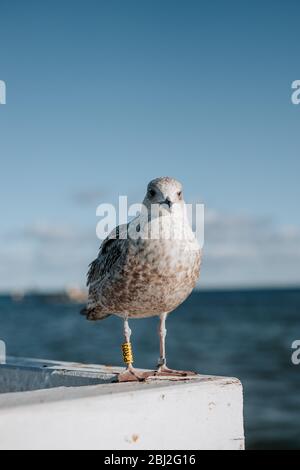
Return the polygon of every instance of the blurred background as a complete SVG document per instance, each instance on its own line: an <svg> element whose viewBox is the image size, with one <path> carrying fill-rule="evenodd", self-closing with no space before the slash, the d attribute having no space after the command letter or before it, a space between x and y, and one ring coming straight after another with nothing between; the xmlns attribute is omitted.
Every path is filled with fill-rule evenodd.
<svg viewBox="0 0 300 470"><path fill-rule="evenodd" d="M205 203L205 239L203 267L198 289L169 319L168 356L171 367L196 369L207 374L237 376L243 381L245 396L246 443L248 448L300 448L300 368L291 363L292 341L299 339L300 285L299 137L300 107L291 103L291 83L299 78L299 24L300 5L297 0L229 1L135 0L122 1L70 0L45 2L0 0L0 77L7 85L7 104L0 106L1 199L0 256L0 339L6 341L9 355L65 360L120 364L121 321L112 317L98 324L90 324L78 315L85 293L84 289L87 266L96 257L100 242L96 236L96 207L103 202L116 203L119 195L128 195L130 202L142 201L147 183L154 177L165 175L176 177L185 185L185 201ZM138 367L153 367L157 359L156 319L133 322L133 339Z"/></svg>

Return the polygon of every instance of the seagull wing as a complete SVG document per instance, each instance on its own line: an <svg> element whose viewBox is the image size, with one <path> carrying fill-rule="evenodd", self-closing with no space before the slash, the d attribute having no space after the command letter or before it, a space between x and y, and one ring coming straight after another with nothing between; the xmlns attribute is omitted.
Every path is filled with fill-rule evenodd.
<svg viewBox="0 0 300 470"><path fill-rule="evenodd" d="M93 320L97 320L105 318L110 315L105 312L102 312L101 301L101 287L102 283L105 279L118 265L124 252L126 252L128 243L127 234L128 225L124 224L115 228L103 242L100 248L98 256L90 265L87 277L87 285L89 288L89 298L87 307L81 311L81 314L87 316L88 319Z"/></svg>
<svg viewBox="0 0 300 470"><path fill-rule="evenodd" d="M96 282L101 282L106 276L114 267L117 263L121 255L124 251L126 244L127 240L121 238L121 233L123 233L123 227L126 227L127 231L127 225L123 226L119 226L105 239L100 247L99 253L97 258L90 264L88 273L87 278L87 286L92 286Z"/></svg>

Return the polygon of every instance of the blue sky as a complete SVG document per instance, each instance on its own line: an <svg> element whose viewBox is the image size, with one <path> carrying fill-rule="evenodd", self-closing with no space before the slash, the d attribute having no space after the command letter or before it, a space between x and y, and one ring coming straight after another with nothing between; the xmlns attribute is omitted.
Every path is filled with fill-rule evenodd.
<svg viewBox="0 0 300 470"><path fill-rule="evenodd" d="M186 200L204 202L208 211L206 239L207 257L203 269L203 286L296 284L300 282L300 271L299 150L300 106L291 105L291 83L299 77L300 40L299 23L300 5L297 0L231 1L154 0L132 1L16 1L0 0L0 79L7 83L7 104L0 107L0 151L1 165L0 290L27 287L55 288L84 282L85 269L99 243L95 236L95 210L97 203L114 200L117 194L128 194L132 199L141 200L147 181L158 175L171 175L183 180Z"/></svg>

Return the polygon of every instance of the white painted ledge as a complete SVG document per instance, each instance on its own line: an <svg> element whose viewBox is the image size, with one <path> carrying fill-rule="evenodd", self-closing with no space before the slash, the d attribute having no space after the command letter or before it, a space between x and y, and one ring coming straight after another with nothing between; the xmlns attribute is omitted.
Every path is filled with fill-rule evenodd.
<svg viewBox="0 0 300 470"><path fill-rule="evenodd" d="M148 384L125 384L111 383L119 369L102 366L61 363L46 361L14 360L0 366L0 449L89 449L122 450L155 449L159 450L174 449L178 450L223 449L244 450L243 409L243 396L241 384L238 379L206 376L202 376L189 382L176 383L168 381L152 382ZM23 388L30 391L3 393L5 391ZM46 388L41 390L29 390L33 388ZM98 381L99 385L87 385Z"/></svg>

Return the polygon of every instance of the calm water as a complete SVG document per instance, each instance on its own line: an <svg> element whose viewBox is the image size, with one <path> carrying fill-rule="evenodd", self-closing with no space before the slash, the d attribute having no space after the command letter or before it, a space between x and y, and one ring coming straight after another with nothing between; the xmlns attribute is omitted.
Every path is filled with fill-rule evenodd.
<svg viewBox="0 0 300 470"><path fill-rule="evenodd" d="M248 448L300 448L300 367L291 364L291 344L296 339L300 339L300 290L270 290L268 291L196 292L168 319L168 355L169 365L175 368L191 368L206 374L233 376L240 378L244 386L245 400L246 442ZM111 317L99 323L89 323L77 313L81 306L64 303L58 299L32 296L19 303L13 302L7 297L0 297L0 338L6 341L9 355L45 358L49 359L121 365L120 345L122 340L122 324L120 319ZM131 321L136 362L136 366L150 368L156 364L158 354L157 319Z"/></svg>

